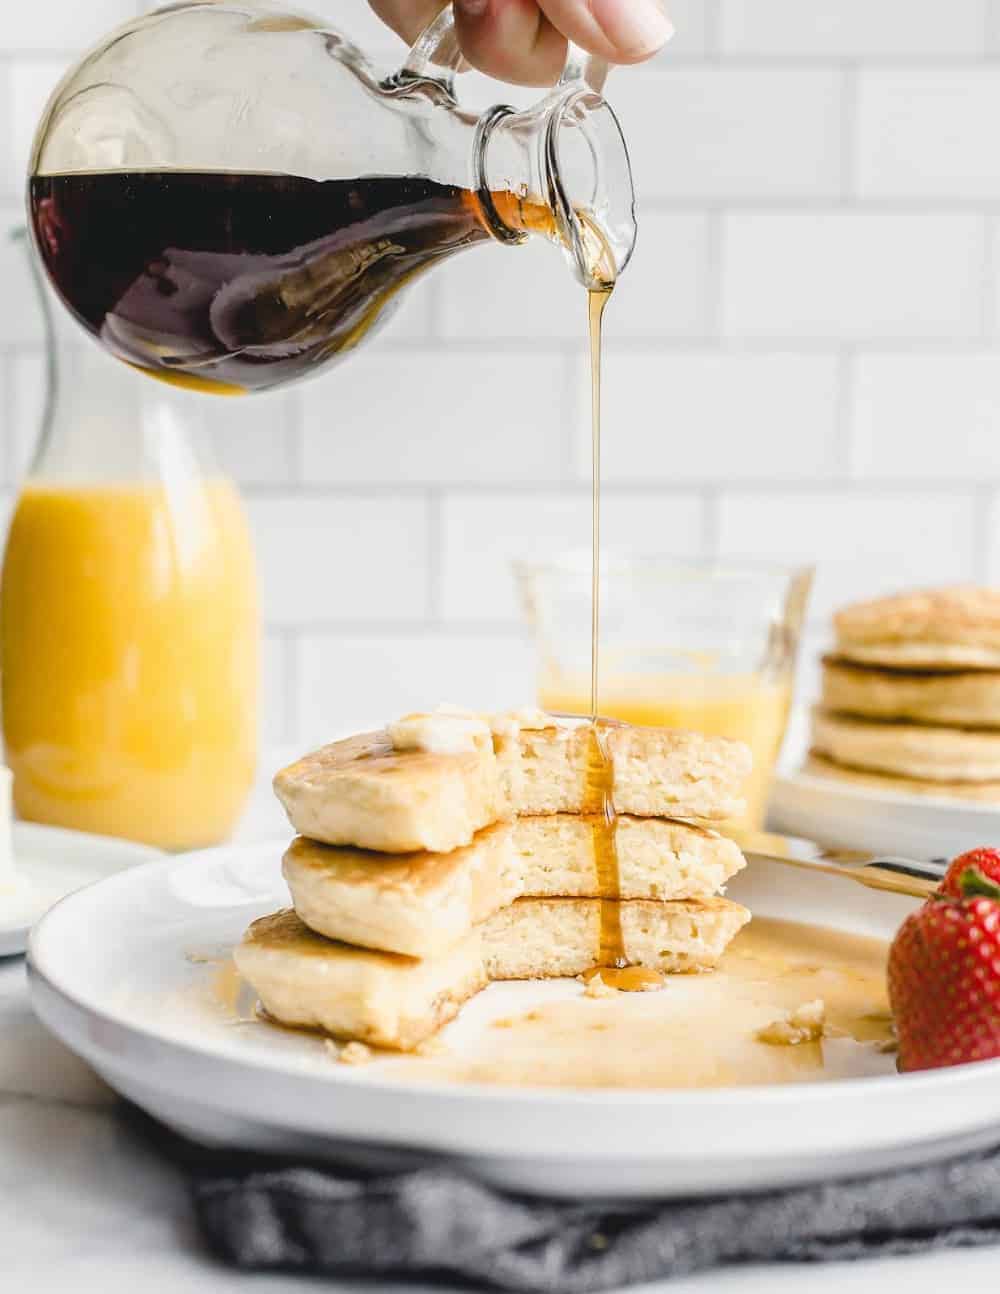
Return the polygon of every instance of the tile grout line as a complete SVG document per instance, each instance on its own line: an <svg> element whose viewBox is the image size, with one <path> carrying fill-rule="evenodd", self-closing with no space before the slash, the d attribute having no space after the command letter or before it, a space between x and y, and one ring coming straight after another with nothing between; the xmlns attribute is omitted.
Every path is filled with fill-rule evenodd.
<svg viewBox="0 0 1000 1294"><path fill-rule="evenodd" d="M3 438L2 464L0 464L0 485L5 490L14 489L17 472L16 454L18 437L15 419L17 403L15 391L16 371L15 354L8 350L3 353L0 363L2 367L3 392L2 409L6 434Z"/></svg>
<svg viewBox="0 0 1000 1294"><path fill-rule="evenodd" d="M299 654L300 632L297 628L285 628L280 635L282 646L282 701L284 708L281 727L283 741L292 741L299 728L306 708L298 693L301 675Z"/></svg>
<svg viewBox="0 0 1000 1294"><path fill-rule="evenodd" d="M984 583L988 582L992 573L992 529L995 512L996 496L996 489L989 485L982 485L975 492L975 504L973 524L973 539L974 549L973 558L977 580Z"/></svg>
<svg viewBox="0 0 1000 1294"><path fill-rule="evenodd" d="M301 393L297 391L291 391L286 401L283 431L285 467L290 485L300 485L304 478L304 467L303 463L305 434L303 424L303 413Z"/></svg>
<svg viewBox="0 0 1000 1294"><path fill-rule="evenodd" d="M852 63L844 66L841 76L841 109L840 116L841 138L840 160L841 172L841 199L844 204L857 204L859 195L859 107L860 89L858 64Z"/></svg>
<svg viewBox="0 0 1000 1294"><path fill-rule="evenodd" d="M430 276L418 281L414 286L418 291L422 288L425 294L424 306L426 323L425 334L428 340L436 343L440 346L447 346L448 343L444 336L445 297L443 286L436 277Z"/></svg>
<svg viewBox="0 0 1000 1294"><path fill-rule="evenodd" d="M855 483L860 477L860 446L854 414L857 379L857 359L852 347L846 346L836 360L837 388L834 421L834 431L838 444L836 458L841 472L846 483Z"/></svg>
<svg viewBox="0 0 1000 1294"><path fill-rule="evenodd" d="M444 535L443 513L444 503L442 491L437 487L427 491L425 495L427 562L425 598L426 613L424 619L429 625L439 625L443 619Z"/></svg>
<svg viewBox="0 0 1000 1294"><path fill-rule="evenodd" d="M679 481L676 477L616 479L607 483L608 500L653 498L665 501L697 497L700 491L719 488L735 494L762 494L807 495L834 489L864 497L877 493L901 497L929 491L950 496L982 484L982 476L966 475L943 479L933 476L894 477L881 475L838 481L819 474L776 477L773 472L762 471L760 475L731 476L723 481L703 474ZM243 496L250 501L279 501L292 504L305 500L334 502L395 499L401 502L425 498L427 490L439 490L443 495L473 499L494 495L513 503L539 500L543 496L553 495L586 502L590 486L582 481L564 484L481 481L442 484L430 482L402 489L394 486L382 489L361 483L356 486L290 488L286 486L267 487L251 483L242 487Z"/></svg>
<svg viewBox="0 0 1000 1294"><path fill-rule="evenodd" d="M721 499L719 486L708 486L703 493L702 546L705 557L711 560L718 560L721 544Z"/></svg>
<svg viewBox="0 0 1000 1294"><path fill-rule="evenodd" d="M703 0L704 10L704 23L703 28L705 49L704 58L707 63L712 64L727 61L722 48L722 23L721 0ZM693 59L689 54L688 58Z"/></svg>
<svg viewBox="0 0 1000 1294"><path fill-rule="evenodd" d="M562 441L562 478L556 489L564 490L573 488L582 489L589 478L589 467L586 474L582 472L581 440L587 410L583 395L585 381L580 359L568 354L565 358L562 376L565 412L560 430ZM607 375L614 352L605 342L602 353L602 384L606 392L608 386ZM584 348L588 345L585 336L579 345ZM581 350L581 354L586 354L585 349Z"/></svg>
<svg viewBox="0 0 1000 1294"><path fill-rule="evenodd" d="M432 638L438 636L459 639L463 637L500 634L505 637L524 638L527 631L521 620L505 618L501 619L477 619L443 620L433 624L424 619L396 621L384 621L365 619L350 621L326 620L306 620L277 624L264 622L265 632L277 636L287 635L299 643L306 636L320 637L335 636L347 639L380 636L397 638L411 636Z"/></svg>
<svg viewBox="0 0 1000 1294"><path fill-rule="evenodd" d="M907 335L896 332L877 335L823 333L814 335L791 332L738 332L644 335L621 334L612 327L607 338L608 353L646 356L683 355L709 353L727 357L775 353L808 354L835 352L848 343L863 352L905 351L922 354L987 351L978 327L963 334L950 333ZM465 356L481 358L492 355L512 360L529 356L574 362L580 358L582 342L571 338L557 347L511 345L504 339L485 337L474 343L467 341L447 344L452 357ZM434 347L411 348L405 353L412 358L447 358L439 342ZM15 351L36 349L33 343L14 341L0 348ZM402 353L382 351L382 357Z"/></svg>
<svg viewBox="0 0 1000 1294"><path fill-rule="evenodd" d="M704 322L707 336L711 338L718 344L724 340L725 216L724 211L713 211L706 214L705 280L706 285L705 317Z"/></svg>
<svg viewBox="0 0 1000 1294"><path fill-rule="evenodd" d="M988 343L995 340L997 335L997 293L996 278L997 268L996 243L1000 227L996 217L984 211L984 223L983 278L981 302L981 327L984 340Z"/></svg>

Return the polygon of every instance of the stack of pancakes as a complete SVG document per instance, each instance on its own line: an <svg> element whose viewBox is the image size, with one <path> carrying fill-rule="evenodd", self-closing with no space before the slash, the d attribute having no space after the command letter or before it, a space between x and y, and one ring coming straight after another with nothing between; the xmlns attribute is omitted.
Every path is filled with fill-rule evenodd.
<svg viewBox="0 0 1000 1294"><path fill-rule="evenodd" d="M824 660L822 702L813 715L812 753L807 770L880 789L1000 803L1000 590L959 587L903 594L846 608L835 617L836 649Z"/></svg>
<svg viewBox="0 0 1000 1294"><path fill-rule="evenodd" d="M750 752L739 743L663 729L564 723L537 712L493 717L438 711L328 746L279 773L274 787L299 835L285 855L283 870L295 908L254 922L236 952L237 967L278 1021L386 1047L411 1050L456 1014L462 1003L492 980L576 976L603 965L609 976L625 967L641 967L653 974L711 969L750 914L717 892L745 864L738 847L704 825L736 816L741 810L740 788L750 769Z"/></svg>

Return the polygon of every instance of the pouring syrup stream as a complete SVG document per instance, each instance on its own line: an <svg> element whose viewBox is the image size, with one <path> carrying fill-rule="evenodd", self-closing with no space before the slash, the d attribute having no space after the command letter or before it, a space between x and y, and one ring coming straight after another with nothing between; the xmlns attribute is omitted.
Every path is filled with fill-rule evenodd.
<svg viewBox="0 0 1000 1294"><path fill-rule="evenodd" d="M607 986L622 991L642 991L662 987L664 977L657 971L627 964L627 953L621 918L621 881L617 842L617 815L614 803L614 769L607 743L607 731L599 720L600 684L600 610L602 349L603 317L614 286L612 281L588 289L592 403L592 521L591 696L588 757L587 798L591 820L593 857L599 893L599 933L596 965L583 977L589 981L599 975Z"/></svg>

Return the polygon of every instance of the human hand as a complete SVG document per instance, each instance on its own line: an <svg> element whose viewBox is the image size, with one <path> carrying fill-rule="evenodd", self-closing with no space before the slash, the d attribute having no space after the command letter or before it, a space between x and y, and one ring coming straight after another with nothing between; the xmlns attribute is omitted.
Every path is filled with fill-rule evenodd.
<svg viewBox="0 0 1000 1294"><path fill-rule="evenodd" d="M548 85L558 81L567 60L567 41L572 41L591 54L617 64L639 63L656 54L674 31L660 0L454 0L456 27L463 53L473 66L495 78L518 84ZM444 7L441 0L368 0L372 8L382 20L411 44Z"/></svg>

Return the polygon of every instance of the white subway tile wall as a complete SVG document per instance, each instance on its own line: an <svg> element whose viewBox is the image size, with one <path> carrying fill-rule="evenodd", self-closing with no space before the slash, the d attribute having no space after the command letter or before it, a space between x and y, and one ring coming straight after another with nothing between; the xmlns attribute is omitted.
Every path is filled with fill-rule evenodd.
<svg viewBox="0 0 1000 1294"><path fill-rule="evenodd" d="M988 9L992 8L991 0L947 0L947 17L939 6L917 0L764 0L721 0L720 44L723 54L791 57L904 59L910 57L973 57L982 56Z"/></svg>
<svg viewBox="0 0 1000 1294"><path fill-rule="evenodd" d="M778 339L788 337L859 342L898 338L945 340L980 336L983 328L987 219L978 212L900 212L842 209L829 211L773 212L728 212L723 218L722 253L722 330L726 337Z"/></svg>
<svg viewBox="0 0 1000 1294"><path fill-rule="evenodd" d="M995 124L1000 114L1000 85L993 66L971 66L964 62L953 67L871 68L859 74L856 125L858 148L858 185L861 198L923 200L950 203L958 201L995 201L1000 195L1000 152L996 148Z"/></svg>
<svg viewBox="0 0 1000 1294"><path fill-rule="evenodd" d="M993 139L1000 114L1000 0L667 0L678 30L673 46L651 66L614 73L607 86L632 146L641 222L641 245L607 315L606 536L609 547L817 561L821 568L806 646L811 658L821 648L830 609L854 597L940 580L1000 579L1000 154ZM271 742L311 740L390 713L443 700L484 705L523 701L531 691L532 662L508 565L588 543L589 426L582 296L557 252L542 244L518 250L483 248L414 285L393 323L357 357L315 383L282 395L212 405L218 457L243 486L259 549L265 622L265 738ZM109 27L148 7L134 0L38 0L5 13L0 39L0 279L5 289L0 321L0 516L5 518L42 418L42 332L21 253L5 231L23 220L22 179L38 114L67 63ZM403 49L358 0L308 0L391 62ZM469 77L462 92L472 103L530 102L532 95Z"/></svg>
<svg viewBox="0 0 1000 1294"><path fill-rule="evenodd" d="M723 556L818 563L819 569L813 600L814 619L822 622L845 601L903 587L946 581L958 575L977 575L986 555L977 552L977 521L974 490L929 490L924 485L913 489L835 489L802 486L796 490L722 491L719 501L718 544Z"/></svg>
<svg viewBox="0 0 1000 1294"><path fill-rule="evenodd" d="M422 629L403 629L391 636L369 632L306 633L299 638L298 706L293 718L294 733L305 744L323 741L405 713L427 708L427 698L450 697L454 704L481 709L501 709L509 705L511 696L524 696L525 681L533 674L530 648L517 633L489 629L445 631L429 625Z"/></svg>
<svg viewBox="0 0 1000 1294"><path fill-rule="evenodd" d="M650 65L618 76L607 92L619 112L630 145L640 195L651 201L722 201L763 196L773 199L834 199L842 193L844 152L842 137L844 78L837 68L821 66L754 65L689 61L672 65L665 54Z"/></svg>
<svg viewBox="0 0 1000 1294"><path fill-rule="evenodd" d="M543 560L547 554L576 549L589 551L592 513L589 487L571 491L543 491L515 496L508 492L449 492L442 505L443 615L447 622L516 622L519 605L509 573L511 560ZM608 547L642 553L671 552L695 557L702 552L706 511L701 495L654 490L621 490L611 486L604 493L601 528Z"/></svg>
<svg viewBox="0 0 1000 1294"><path fill-rule="evenodd" d="M604 405L609 429L602 467L609 483L703 483L710 489L715 480L819 480L837 474L840 447L838 443L838 360L835 354L799 354L777 351L757 354L696 350L672 356L667 370L655 352L638 353L609 341ZM589 476L590 428L582 420L578 430L577 473ZM581 389L589 382L589 364L581 358L578 368Z"/></svg>

